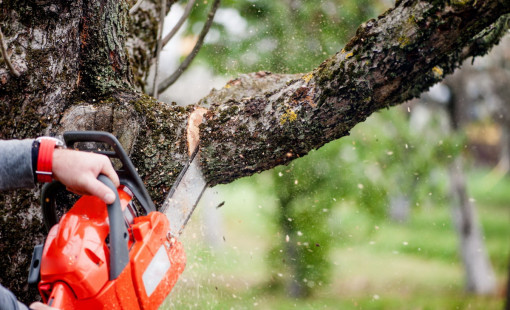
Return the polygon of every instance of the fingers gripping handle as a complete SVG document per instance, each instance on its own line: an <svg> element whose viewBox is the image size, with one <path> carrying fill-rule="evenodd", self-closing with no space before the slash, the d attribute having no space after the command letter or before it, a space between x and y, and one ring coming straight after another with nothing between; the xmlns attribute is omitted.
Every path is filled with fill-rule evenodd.
<svg viewBox="0 0 510 310"><path fill-rule="evenodd" d="M93 142L104 143L110 146L114 150L113 152L105 151L95 151L98 153L106 155L110 157L118 158L122 162L122 167L116 171L119 176L121 184L128 186L142 206L147 214L153 211L156 211L154 204L142 181L137 172L135 167L122 147L120 143L115 136L108 132L92 131L69 131L64 133L64 139L68 147L74 147L75 143L82 142Z"/></svg>
<svg viewBox="0 0 510 310"><path fill-rule="evenodd" d="M107 210L109 219L110 227L109 243L110 249L110 272L109 276L110 280L116 279L128 263L129 261L128 241L129 237L122 212L119 196L116 187L110 179L104 175L99 175L98 180L108 186L115 194L116 198L114 203L107 206Z"/></svg>

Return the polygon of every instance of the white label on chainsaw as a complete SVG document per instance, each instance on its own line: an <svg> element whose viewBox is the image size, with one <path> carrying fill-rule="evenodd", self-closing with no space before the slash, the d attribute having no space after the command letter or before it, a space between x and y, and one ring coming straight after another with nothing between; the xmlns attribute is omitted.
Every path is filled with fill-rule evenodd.
<svg viewBox="0 0 510 310"><path fill-rule="evenodd" d="M162 245L157 252L149 264L147 268L144 272L142 278L145 288L147 296L151 296L158 284L162 281L171 265L170 261L167 255L164 245Z"/></svg>

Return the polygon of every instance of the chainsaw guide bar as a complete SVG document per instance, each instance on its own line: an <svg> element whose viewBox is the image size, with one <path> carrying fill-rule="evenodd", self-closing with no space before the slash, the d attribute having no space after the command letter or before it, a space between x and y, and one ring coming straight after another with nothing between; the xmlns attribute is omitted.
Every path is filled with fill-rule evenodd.
<svg viewBox="0 0 510 310"><path fill-rule="evenodd" d="M170 221L170 233L174 236L179 236L187 223L207 186L207 184L200 169L200 155L198 146L192 154L189 162L183 169L172 187L160 210Z"/></svg>

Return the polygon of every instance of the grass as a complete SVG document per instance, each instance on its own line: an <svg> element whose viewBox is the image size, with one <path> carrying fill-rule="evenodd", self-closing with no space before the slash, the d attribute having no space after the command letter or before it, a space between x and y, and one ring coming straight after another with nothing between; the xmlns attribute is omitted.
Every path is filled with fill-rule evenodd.
<svg viewBox="0 0 510 310"><path fill-rule="evenodd" d="M478 297L464 293L464 271L457 253L457 240L449 208L441 207L416 209L407 223L399 224L386 220L377 220L349 203L338 204L330 218L331 236L334 240L331 258L333 266L330 283L319 284L313 296L307 299L299 300L289 298L273 278L283 276L268 267L268 250L277 238L285 238L276 234L268 219L275 213L276 204L271 197L262 196L250 187L250 180L241 180L231 185L219 187L220 196L206 197L209 202L199 208L181 239L186 248L189 264L166 302L163 309L502 309L509 255L510 231L508 207L510 203L510 179L479 170L470 174L469 189L476 202L491 260L498 277L498 293L492 296ZM220 213L220 224L209 226L203 224L205 219ZM224 199L226 204L217 210L216 206ZM210 238L213 232L220 233L214 240Z"/></svg>

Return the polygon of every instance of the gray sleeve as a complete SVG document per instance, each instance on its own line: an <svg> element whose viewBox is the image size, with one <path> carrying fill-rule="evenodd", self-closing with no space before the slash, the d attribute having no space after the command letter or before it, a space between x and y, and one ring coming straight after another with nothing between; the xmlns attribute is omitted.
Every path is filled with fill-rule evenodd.
<svg viewBox="0 0 510 310"><path fill-rule="evenodd" d="M0 310L28 310L27 306L19 302L14 295L14 294L4 287L0 285Z"/></svg>
<svg viewBox="0 0 510 310"><path fill-rule="evenodd" d="M32 165L32 153L31 149L34 140L30 140L8 140L0 141L0 191L22 188L29 188L35 186Z"/></svg>

